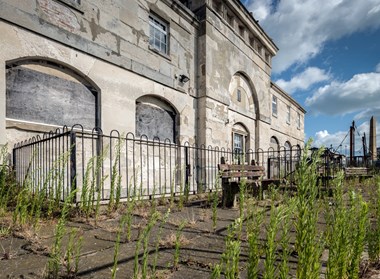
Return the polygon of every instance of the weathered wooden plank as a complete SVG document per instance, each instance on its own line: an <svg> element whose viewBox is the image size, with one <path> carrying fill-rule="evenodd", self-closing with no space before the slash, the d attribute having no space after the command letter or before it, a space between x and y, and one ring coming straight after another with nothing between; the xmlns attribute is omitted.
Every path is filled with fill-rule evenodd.
<svg viewBox="0 0 380 279"><path fill-rule="evenodd" d="M220 171L263 171L266 169L262 166L250 165L238 165L230 164L232 165L226 164L219 164L218 166Z"/></svg>

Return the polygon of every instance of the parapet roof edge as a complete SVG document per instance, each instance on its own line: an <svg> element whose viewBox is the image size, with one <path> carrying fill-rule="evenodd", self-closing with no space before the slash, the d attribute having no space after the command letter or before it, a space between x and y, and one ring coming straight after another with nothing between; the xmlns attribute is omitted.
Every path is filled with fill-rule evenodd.
<svg viewBox="0 0 380 279"><path fill-rule="evenodd" d="M271 43L272 47L276 49L277 52L279 49L277 45L274 42L272 38L268 36L268 35L259 23L259 21L255 19L253 15L245 6L240 0L231 0L241 7L243 8L243 10L245 13L252 21L255 26L256 27L260 30L262 35Z"/></svg>
<svg viewBox="0 0 380 279"><path fill-rule="evenodd" d="M193 11L192 11L184 5L184 4L177 0L162 0L163 4L164 3L173 9L173 8L176 4L181 10L181 14L185 16L186 20L190 23L195 23L198 27L199 25L199 21Z"/></svg>

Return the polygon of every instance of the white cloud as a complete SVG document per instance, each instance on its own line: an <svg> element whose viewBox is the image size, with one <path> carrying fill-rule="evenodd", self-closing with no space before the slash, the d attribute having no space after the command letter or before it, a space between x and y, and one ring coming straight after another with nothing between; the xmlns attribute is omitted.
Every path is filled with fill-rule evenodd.
<svg viewBox="0 0 380 279"><path fill-rule="evenodd" d="M375 70L376 72L380 73L380 62L376 65Z"/></svg>
<svg viewBox="0 0 380 279"><path fill-rule="evenodd" d="M265 19L269 16L272 11L272 1L270 0L253 0L249 5L248 3L248 8L250 11L254 11L254 15L255 19L260 21Z"/></svg>
<svg viewBox="0 0 380 279"><path fill-rule="evenodd" d="M280 48L280 52L276 56L273 61L273 71L279 73L287 69L294 64L301 64L305 63L310 59L320 53L325 43L330 40L336 40L350 34L370 28L374 29L380 27L380 0L368 0L364 1L352 0L295 0L279 1L276 7L273 6L273 0L252 0L247 5L248 9L253 12L254 17L259 20L264 29Z"/></svg>
<svg viewBox="0 0 380 279"><path fill-rule="evenodd" d="M340 131L336 133L332 134L331 134L326 130L322 130L324 131L320 131L316 132L314 140L313 146L319 147L323 146L327 147L331 147L331 145L334 149L338 149L340 153L341 151L339 145L341 144L347 133L348 132ZM342 144L342 148L346 148L344 144Z"/></svg>
<svg viewBox="0 0 380 279"><path fill-rule="evenodd" d="M349 80L345 82L334 81L329 84L322 87L315 91L312 96L308 97L305 102L310 108L310 112L314 114L322 113L329 115L344 115L350 113L358 112L360 117L360 113L366 110L375 111L380 109L380 73L364 73L355 75Z"/></svg>
<svg viewBox="0 0 380 279"><path fill-rule="evenodd" d="M324 146L327 147L332 147L339 152L343 154L349 154L350 137L349 134L349 127L347 127L347 131L339 131L331 134L326 130L316 132L314 140L313 146L318 147ZM358 156L363 155L362 137L366 134L367 148L369 147L369 120L364 122L358 126L356 126L355 137L355 149ZM380 147L380 137L377 137L377 147ZM380 134L380 126L378 123L377 128L377 134Z"/></svg>
<svg viewBox="0 0 380 279"><path fill-rule="evenodd" d="M282 79L277 80L276 83L278 85L283 89L290 94L294 93L298 90L307 90L313 85L320 82L325 81L330 79L330 75L329 74L325 72L325 70L315 67L309 67L303 72L299 73L293 77L292 77L290 81L286 81Z"/></svg>

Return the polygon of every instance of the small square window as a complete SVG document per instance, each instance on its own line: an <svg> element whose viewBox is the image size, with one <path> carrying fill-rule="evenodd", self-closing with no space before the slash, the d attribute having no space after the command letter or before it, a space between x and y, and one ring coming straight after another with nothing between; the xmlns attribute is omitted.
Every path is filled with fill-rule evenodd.
<svg viewBox="0 0 380 279"><path fill-rule="evenodd" d="M240 102L241 102L241 90L239 89L237 89L237 101Z"/></svg>
<svg viewBox="0 0 380 279"><path fill-rule="evenodd" d="M272 96L272 114L273 116L277 116L277 98L276 96Z"/></svg>
<svg viewBox="0 0 380 279"><path fill-rule="evenodd" d="M167 54L168 52L168 24L163 21L156 16L151 14L149 17L150 33L149 43L152 48L162 53Z"/></svg>

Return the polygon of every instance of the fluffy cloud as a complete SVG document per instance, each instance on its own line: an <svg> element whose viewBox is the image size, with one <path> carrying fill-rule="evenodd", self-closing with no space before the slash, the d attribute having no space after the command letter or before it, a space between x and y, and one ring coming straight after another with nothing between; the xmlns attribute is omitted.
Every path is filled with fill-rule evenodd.
<svg viewBox="0 0 380 279"><path fill-rule="evenodd" d="M291 78L291 80L290 81L286 81L282 79L276 81L277 85L278 85L283 89L290 94L294 93L298 90L307 90L313 85L317 83L325 81L330 79L330 75L323 70L315 67L309 67L304 71Z"/></svg>
<svg viewBox="0 0 380 279"><path fill-rule="evenodd" d="M311 96L306 99L305 104L310 107L310 112L314 114L321 113L331 115L342 115L350 113L359 112L359 117L361 112L366 111L368 115L373 111L379 110L380 106L380 73L365 73L354 75L349 81L343 82L334 81L320 88Z"/></svg>
<svg viewBox="0 0 380 279"><path fill-rule="evenodd" d="M305 63L310 59L320 53L325 43L330 40L336 40L350 34L370 28L374 29L380 27L380 0L368 0L364 1L350 0L289 0L285 1L265 0L249 0L246 7L253 12L254 17L260 21L260 23L271 37L275 39L275 43L279 46L280 51L273 61L273 71L279 73L287 69L294 64L301 64Z"/></svg>

